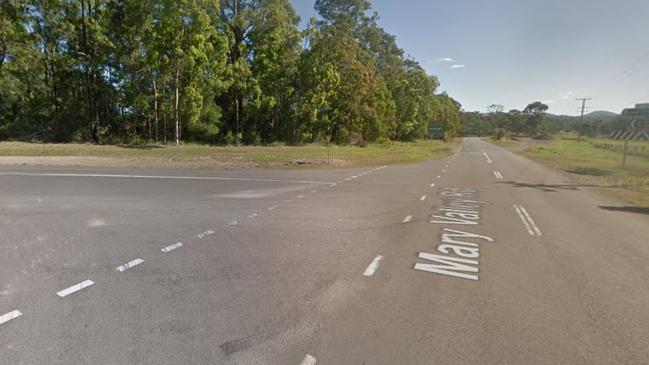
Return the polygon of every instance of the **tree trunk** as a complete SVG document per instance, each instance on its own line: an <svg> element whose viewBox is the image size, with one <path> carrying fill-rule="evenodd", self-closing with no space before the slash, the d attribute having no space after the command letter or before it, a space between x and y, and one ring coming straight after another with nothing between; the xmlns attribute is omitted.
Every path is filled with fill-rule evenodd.
<svg viewBox="0 0 649 365"><path fill-rule="evenodd" d="M153 78L153 83L154 101L154 105L155 125L155 139L156 143L158 142L159 138L159 134L158 130L159 122L158 107L158 103L157 98L158 100L157 89L157 85L156 80L157 79Z"/></svg>
<svg viewBox="0 0 649 365"><path fill-rule="evenodd" d="M180 134L179 110L179 68L177 64L176 68L175 81L175 142L176 146L179 146Z"/></svg>

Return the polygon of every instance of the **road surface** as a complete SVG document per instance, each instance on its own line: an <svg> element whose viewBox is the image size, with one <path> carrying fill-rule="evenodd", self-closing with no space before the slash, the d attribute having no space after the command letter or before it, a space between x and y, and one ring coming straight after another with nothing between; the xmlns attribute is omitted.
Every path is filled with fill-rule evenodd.
<svg viewBox="0 0 649 365"><path fill-rule="evenodd" d="M0 364L586 364L648 364L649 358L649 216L605 208L620 204L568 180L566 176L480 140L468 137L458 152L447 158L414 164L355 169L290 171L264 170L218 172L188 170L0 168Z"/></svg>

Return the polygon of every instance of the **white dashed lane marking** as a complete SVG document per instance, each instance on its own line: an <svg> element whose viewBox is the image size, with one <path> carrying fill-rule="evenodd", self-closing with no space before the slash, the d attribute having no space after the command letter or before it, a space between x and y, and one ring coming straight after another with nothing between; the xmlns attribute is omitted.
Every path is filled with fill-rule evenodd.
<svg viewBox="0 0 649 365"><path fill-rule="evenodd" d="M182 242L177 242L177 243L170 245L161 249L162 252L167 253L168 253L174 250L183 246Z"/></svg>
<svg viewBox="0 0 649 365"><path fill-rule="evenodd" d="M482 152L486 159L489 164L493 163L492 162L492 161L485 151Z"/></svg>
<svg viewBox="0 0 649 365"><path fill-rule="evenodd" d="M435 183L431 183L430 186L430 187L434 187L435 185Z"/></svg>
<svg viewBox="0 0 649 365"><path fill-rule="evenodd" d="M271 211L274 210L279 206L275 205L273 205L267 208L270 212Z"/></svg>
<svg viewBox="0 0 649 365"><path fill-rule="evenodd" d="M437 175L437 179L440 179L441 177L441 175Z"/></svg>
<svg viewBox="0 0 649 365"><path fill-rule="evenodd" d="M14 310L1 316L0 317L0 325L1 325L17 318L23 315L19 310Z"/></svg>
<svg viewBox="0 0 649 365"><path fill-rule="evenodd" d="M208 231L203 232L197 235L197 238L202 239L215 233L216 232L212 230L208 230Z"/></svg>
<svg viewBox="0 0 649 365"><path fill-rule="evenodd" d="M496 178L500 180L503 180L503 177L501 173L499 172L501 171L494 171L493 173Z"/></svg>
<svg viewBox="0 0 649 365"><path fill-rule="evenodd" d="M124 272L128 270L145 262L143 259L139 258L137 258L123 265L116 267L116 270L120 272Z"/></svg>
<svg viewBox="0 0 649 365"><path fill-rule="evenodd" d="M402 221L403 224L410 222L412 219L412 215L407 215Z"/></svg>
<svg viewBox="0 0 649 365"><path fill-rule="evenodd" d="M230 222L226 225L229 226L233 226L238 225L238 221L236 220Z"/></svg>
<svg viewBox="0 0 649 365"><path fill-rule="evenodd" d="M297 199L301 199L305 197L303 195L299 195L298 194Z"/></svg>
<svg viewBox="0 0 649 365"><path fill-rule="evenodd" d="M82 282L57 292L57 295L62 298L86 288L91 286L94 285L94 282L90 280L86 280Z"/></svg>
<svg viewBox="0 0 649 365"><path fill-rule="evenodd" d="M314 357L308 354L304 357L304 358L300 364L301 365L315 365L317 361L318 360Z"/></svg>
<svg viewBox="0 0 649 365"><path fill-rule="evenodd" d="M425 195L423 195L420 199L420 201L422 201L426 200L427 196Z"/></svg>
<svg viewBox="0 0 649 365"><path fill-rule="evenodd" d="M372 276L378 268L379 265L381 260L383 260L384 257L381 255L377 255L372 262L368 266L363 274L365 276Z"/></svg>

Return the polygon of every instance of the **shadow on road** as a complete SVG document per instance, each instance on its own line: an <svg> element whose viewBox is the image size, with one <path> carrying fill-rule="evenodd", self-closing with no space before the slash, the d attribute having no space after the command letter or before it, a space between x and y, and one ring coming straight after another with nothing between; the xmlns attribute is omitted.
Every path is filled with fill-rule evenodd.
<svg viewBox="0 0 649 365"><path fill-rule="evenodd" d="M600 205L599 208L602 209L612 211L630 212L633 213L644 214L649 215L649 207L644 207L622 206L604 206Z"/></svg>
<svg viewBox="0 0 649 365"><path fill-rule="evenodd" d="M530 188L539 190L547 192L556 192L559 190L578 190L579 187L593 187L597 185L585 184L577 184L573 183L559 184L540 184L528 183L512 181L504 181L502 182L497 182L500 184L508 184L516 188Z"/></svg>

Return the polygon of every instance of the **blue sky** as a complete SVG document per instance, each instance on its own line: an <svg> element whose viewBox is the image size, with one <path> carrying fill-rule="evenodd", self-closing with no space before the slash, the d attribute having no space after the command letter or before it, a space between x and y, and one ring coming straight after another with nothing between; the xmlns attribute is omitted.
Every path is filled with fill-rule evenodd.
<svg viewBox="0 0 649 365"><path fill-rule="evenodd" d="M636 103L649 101L649 0L373 0L373 7L380 15L379 25L390 33L396 35L399 46L420 62L427 71L439 78L442 89L461 102L465 110L485 110L487 105L495 103L504 105L506 110L514 108L521 109L531 101L540 100L550 104L550 113L576 115L579 105L575 97L592 97L587 110L608 110L617 112ZM291 0L304 23L315 14L312 0Z"/></svg>

